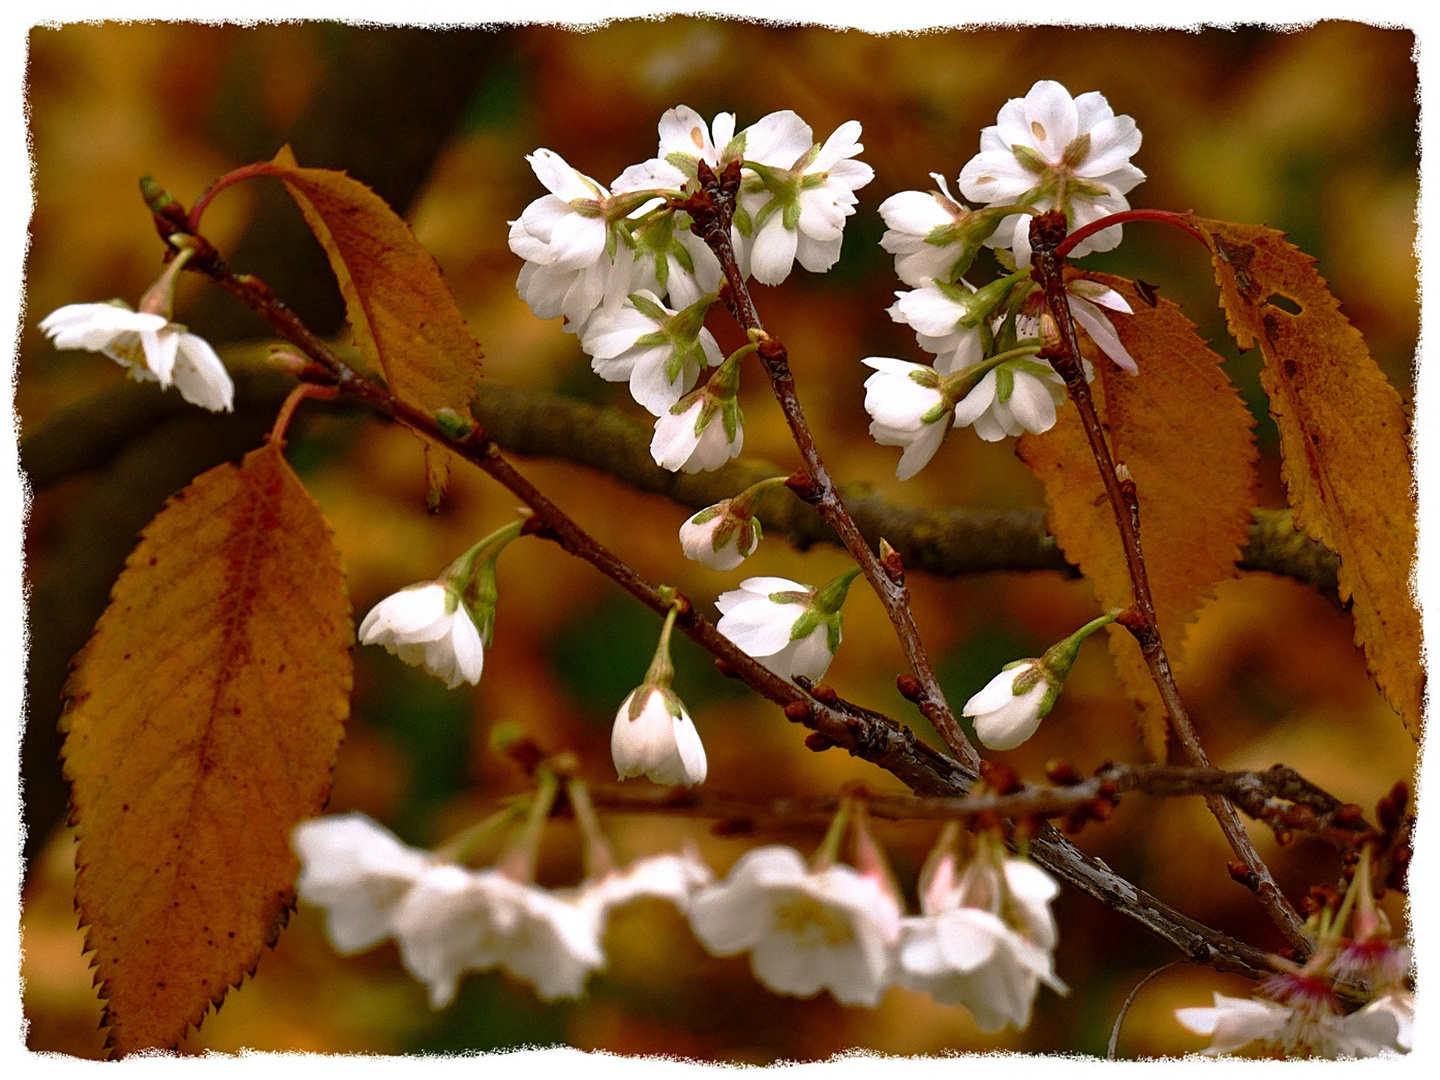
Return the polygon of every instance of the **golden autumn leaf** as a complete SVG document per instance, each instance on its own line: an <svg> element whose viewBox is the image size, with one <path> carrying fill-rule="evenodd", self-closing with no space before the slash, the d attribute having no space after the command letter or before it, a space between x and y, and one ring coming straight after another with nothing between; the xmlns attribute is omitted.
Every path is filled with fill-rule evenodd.
<svg viewBox="0 0 1440 1080"><path fill-rule="evenodd" d="M337 170L300 167L287 144L260 172L281 179L326 253L341 290L356 344L367 360L382 371L391 391L399 398L432 414L446 406L467 419L480 370L481 351L464 320L434 258L415 238L406 222L366 185ZM448 478L448 452L426 443L426 459L431 501L438 501Z"/></svg>
<svg viewBox="0 0 1440 1080"><path fill-rule="evenodd" d="M1138 377L1123 372L1085 341L1082 347L1096 368L1091 390L1099 417L1107 429L1115 462L1126 464L1136 484L1140 510L1142 548L1163 637L1171 657L1178 654L1187 623L1218 582L1231 577L1251 520L1255 451L1248 412L1215 355L1176 305L1162 298L1152 308L1131 281L1103 274L1084 274L1124 295L1134 314L1110 316L1120 338L1139 365ZM1024 434L1016 451L1045 484L1050 528L1065 554L1090 579L1102 608L1127 607L1132 601L1130 578L1112 511L1075 407L1061 407L1056 425L1043 435ZM1121 678L1139 711L1142 739L1152 759L1166 760L1167 718L1137 645L1128 632L1112 626L1109 639Z"/></svg>
<svg viewBox="0 0 1440 1080"><path fill-rule="evenodd" d="M107 1043L116 1054L173 1045L257 963L262 947L274 942L289 913L298 864L288 845L292 827L324 808L350 702L353 630L349 604L328 524L276 445L249 453L238 468L228 462L205 473L169 502L144 531L66 685L64 762L78 837L76 901L106 1003Z"/></svg>
<svg viewBox="0 0 1440 1080"><path fill-rule="evenodd" d="M1352 599L1357 639L1374 680L1416 739L1420 738L1425 676L1420 662L1421 626L1408 584L1416 549L1415 509L1408 449L1408 426L1398 394L1371 357L1361 335L1346 319L1310 257L1286 241L1277 229L1190 218L1208 236L1229 330L1242 350L1259 345L1265 364L1260 375L1280 434L1282 472L1297 526L1338 555L1340 599Z"/></svg>

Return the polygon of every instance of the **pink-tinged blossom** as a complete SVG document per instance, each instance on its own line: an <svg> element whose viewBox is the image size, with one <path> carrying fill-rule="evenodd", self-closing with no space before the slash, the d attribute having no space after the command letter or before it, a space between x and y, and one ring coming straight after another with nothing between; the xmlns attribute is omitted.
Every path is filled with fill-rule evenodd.
<svg viewBox="0 0 1440 1080"><path fill-rule="evenodd" d="M1069 989L1054 975L1052 953L1058 938L1050 906L1059 888L1049 875L1026 860L1004 856L991 844L985 844L962 873L955 853L956 828L946 828L928 860L920 881L921 917L903 919L901 940L897 950L897 980L903 985L929 994L942 1004L963 1005L971 1011L980 1030L997 1031L1008 1024L1020 1030L1029 1025L1034 997L1041 981L1063 995Z"/></svg>

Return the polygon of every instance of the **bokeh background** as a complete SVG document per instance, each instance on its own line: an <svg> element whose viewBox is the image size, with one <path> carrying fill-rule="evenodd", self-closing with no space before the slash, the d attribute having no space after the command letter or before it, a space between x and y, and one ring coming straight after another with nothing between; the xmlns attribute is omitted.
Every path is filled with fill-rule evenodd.
<svg viewBox="0 0 1440 1080"><path fill-rule="evenodd" d="M624 389L593 377L574 337L534 318L516 296L505 224L542 191L522 155L544 145L603 182L654 153L656 120L672 105L737 112L742 126L775 109L796 109L822 138L846 119L860 119L876 180L862 191L838 267L758 294L763 318L788 344L804 401L833 472L914 504L1032 508L1044 498L1008 443L986 444L962 430L914 481L894 481L895 451L865 435L862 356L924 357L883 311L897 286L874 208L893 191L927 187L930 170L954 178L1003 102L1043 77L1102 93L1145 132L1134 203L1280 227L1311 254L1408 403L1416 345L1417 77L1410 32L1331 22L1296 32L1015 29L894 36L677 18L581 33L542 27L445 32L340 26L73 25L31 31L28 79L36 197L16 395L23 440L44 434L49 457L27 456L35 487L27 534L30 634L24 775L30 859L23 901L24 1005L30 1049L100 1056L99 1010L71 903L73 853L53 733L66 664L95 621L138 529L191 477L258 444L274 413L242 391L236 415L219 419L127 382L103 357L53 351L34 325L60 304L119 296L134 302L158 273L161 255L135 181L150 172L188 204L217 175L292 142L302 163L349 169L403 211L437 259L485 353L485 379L607 403L641 418ZM397 1053L552 1045L752 1063L821 1059L853 1047L903 1055L989 1049L1102 1053L1121 1002L1140 977L1174 957L1159 942L1089 899L1066 890L1057 903L1064 999L1042 989L1028 1031L980 1034L966 1012L896 988L873 1010L769 995L752 980L744 958L709 958L671 908L649 901L618 912L605 939L611 962L582 1001L550 1006L501 973L468 977L454 1006L434 1014L390 945L344 960L329 950L318 913L302 907L256 974L187 1040L185 1050L256 1048ZM517 723L550 749L574 749L592 781L612 780L607 737L616 706L644 674L659 622L589 568L546 542L521 542L501 561L498 633L480 687L453 692L375 648L357 650L354 711L336 769L332 811L364 810L416 845L441 841L526 781L487 741L498 724ZM1415 767L1416 747L1369 681L1339 603L1293 581L1253 573L1223 584L1190 631L1178 677L1215 762L1236 769L1288 762L1338 796L1368 806ZM418 441L355 411L306 407L291 433L291 458L333 523L357 616L394 589L428 577L513 512L514 499L477 472L458 470L441 513L427 516ZM1039 651L1094 613L1087 586L1049 573L912 578L917 617L953 702L963 702L1004 662ZM1196 918L1270 948L1279 945L1249 894L1226 875L1227 848L1200 801L1128 797L1111 823L1080 836L1083 847ZM892 778L837 751L813 754L773 707L717 675L702 653L680 642L677 685L706 740L714 789L759 798L832 791L849 779L891 791ZM846 564L836 549L798 553L772 537L742 569L719 576L679 557L681 508L570 464L525 459L522 470L648 576L673 583L703 604L752 573L821 582ZM321 331L342 333L342 309L321 257L278 185L231 188L208 213L206 230L239 269L259 272ZM1261 505L1282 506L1274 435L1251 357L1238 357L1225 335L1206 262L1185 238L1132 226L1122 249L1085 264L1158 283L1214 343L1256 414ZM1084 651L1060 706L1030 743L1001 757L1031 779L1057 755L1088 771L1107 761L1140 761L1137 734L1104 649ZM857 586L831 680L840 692L931 731L893 688L903 662L877 601ZM1189 1053L1205 1043L1174 1023L1173 1010L1246 985L1203 969L1175 967L1140 994L1118 1043L1121 1056ZM604 823L623 859L672 848L691 836L720 873L754 842L818 843L815 829L718 838L703 823L607 814ZM192 280L182 288L176 317L213 341L243 376L266 329L226 297ZM766 386L746 374L747 455L792 468L798 461ZM1336 875L1334 855L1304 839L1281 851L1263 829L1256 838L1293 898ZM936 827L917 822L879 830L909 895ZM541 881L569 885L581 874L574 831L552 825Z"/></svg>

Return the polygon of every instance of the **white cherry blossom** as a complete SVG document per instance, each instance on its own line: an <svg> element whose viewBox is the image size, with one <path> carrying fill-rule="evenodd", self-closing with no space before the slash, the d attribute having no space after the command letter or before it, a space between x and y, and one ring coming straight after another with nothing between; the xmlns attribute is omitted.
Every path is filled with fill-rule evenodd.
<svg viewBox="0 0 1440 1080"><path fill-rule="evenodd" d="M1067 302L1073 317L1083 327L1103 353L1117 365L1132 375L1138 375L1138 365L1122 344L1111 322L1101 309L1106 309L1126 314L1133 313L1129 303L1116 291L1100 283L1082 278L1075 278L1066 283Z"/></svg>
<svg viewBox="0 0 1440 1080"><path fill-rule="evenodd" d="M644 775L657 784L689 786L703 782L707 774L707 763L704 749L693 722L678 697L666 687L647 684L631 692L618 709L612 730L611 752L620 779Z"/></svg>
<svg viewBox="0 0 1440 1080"><path fill-rule="evenodd" d="M1026 860L1004 856L995 840L982 837L979 851L962 873L958 866L956 847L958 827L947 826L923 869L920 883L921 917L903 919L901 940L897 952L897 979L904 986L931 994L938 1002L968 1007L982 1031L996 1031L1008 1024L1022 1030L1029 1022L1034 998L1041 981L1063 995L1069 989L1054 975L1052 954L1058 937L1050 906L1059 890L1053 878Z"/></svg>
<svg viewBox="0 0 1440 1080"><path fill-rule="evenodd" d="M980 307L985 301L969 283L962 280L954 284L928 280L915 290L896 292L897 301L886 311L894 321L914 328L919 345L936 356L935 368L942 376L965 370L981 362L985 346L981 323L988 318L989 309Z"/></svg>
<svg viewBox="0 0 1440 1080"><path fill-rule="evenodd" d="M895 472L898 479L907 480L927 464L938 449L950 425L953 413L941 390L939 373L932 368L887 357L870 357L861 361L876 371L866 379L864 408L872 418L868 433L881 445L905 447Z"/></svg>
<svg viewBox="0 0 1440 1080"><path fill-rule="evenodd" d="M458 594L439 581L410 586L384 599L369 612L359 627L358 636L361 644L379 644L406 663L421 667L442 680L453 690L463 682L478 683L483 670L484 646L481 635Z"/></svg>
<svg viewBox="0 0 1440 1080"><path fill-rule="evenodd" d="M654 290L658 287L653 275L653 268L637 260L633 250L622 244L617 248L613 261L606 255L583 267L568 269L527 261L517 277L517 290L535 315L543 319L563 317L565 332L581 334L593 314L603 306L618 307L628 295L644 290ZM512 226L511 245L514 250L515 231Z"/></svg>
<svg viewBox="0 0 1440 1080"><path fill-rule="evenodd" d="M905 284L918 289L931 280L952 281L957 276L953 272L958 262L973 251L973 246L960 237L950 238L969 213L950 194L945 178L937 173L930 173L939 190L927 192L903 191L891 196L880 204L879 211L887 227L880 242L883 249L895 256L895 272Z"/></svg>
<svg viewBox="0 0 1440 1080"><path fill-rule="evenodd" d="M1349 1015L1342 1014L1333 995L1327 992L1299 996L1287 1004L1263 997L1264 983L1259 997L1233 998L1214 992L1214 1006L1176 1009L1176 1019L1194 1033L1211 1037L1211 1044L1201 1052L1214 1057L1252 1047L1261 1053L1286 1057L1372 1057L1398 1049L1400 1021L1391 1010L1367 1007Z"/></svg>
<svg viewBox="0 0 1440 1080"><path fill-rule="evenodd" d="M511 222L510 246L513 251L529 262L547 266L554 270L578 270L594 265L605 253L608 229L602 204L610 194L602 185L567 164L560 155L542 147L526 158L536 176L551 193L529 203L518 220Z"/></svg>
<svg viewBox="0 0 1440 1080"><path fill-rule="evenodd" d="M679 530L679 538L685 556L717 571L726 571L737 567L757 549L763 530L758 520L747 513L736 513L731 500L724 500L699 512L686 520Z"/></svg>
<svg viewBox="0 0 1440 1080"><path fill-rule="evenodd" d="M454 1000L460 977L467 971L486 971L499 967L531 985L545 1001L580 997L590 974L606 965L600 941L605 911L599 905L579 903L533 885L517 882L499 870L470 871L453 864L435 867L413 886L394 913L393 926L407 970L429 986L432 1008L442 1008Z"/></svg>
<svg viewBox="0 0 1440 1080"><path fill-rule="evenodd" d="M1032 358L1003 362L989 370L954 409L955 427L971 426L982 441L993 442L1029 431L1039 434L1049 430L1057 419L1056 408L1066 400L1065 382L1047 361Z"/></svg>
<svg viewBox="0 0 1440 1080"><path fill-rule="evenodd" d="M1000 109L997 124L981 131L980 153L965 165L958 180L963 197L993 206L1023 203L1042 209L1065 209L1072 231L1102 217L1130 208L1125 195L1146 176L1129 161L1141 146L1141 134L1129 115L1116 116L1103 95L1095 91L1073 98L1060 83L1048 80L1035 83L1025 97L1012 99ZM1017 214L1003 220L987 244L1012 248L1018 266L1029 266L1029 215ZM1111 250L1121 242L1121 228L1113 225L1077 245L1072 255Z"/></svg>
<svg viewBox="0 0 1440 1080"><path fill-rule="evenodd" d="M667 470L691 473L718 469L742 451L744 434L743 419L732 396L725 404L716 405L703 389L687 404L682 401L657 420L650 450L655 462Z"/></svg>
<svg viewBox="0 0 1440 1080"><path fill-rule="evenodd" d="M122 364L136 381L157 381L164 389L174 384L184 400L212 411L233 411L234 385L222 361L208 342L160 314L134 311L116 302L65 305L48 315L38 326L61 349L79 349L102 353Z"/></svg>
<svg viewBox="0 0 1440 1080"><path fill-rule="evenodd" d="M822 679L829 666L842 635L839 611L827 614L815 611L816 590L788 579L776 577L756 577L743 580L738 589L725 592L715 601L721 616L716 629L744 651L784 678L803 676L815 683Z"/></svg>
<svg viewBox="0 0 1440 1080"><path fill-rule="evenodd" d="M714 882L714 875L692 843L688 843L681 853L664 853L639 859L622 871L611 871L585 884L579 892L578 903L596 905L606 913L633 900L644 898L656 898L669 901L683 912L687 912L694 896Z"/></svg>
<svg viewBox="0 0 1440 1080"><path fill-rule="evenodd" d="M601 307L585 325L580 346L592 359L592 370L608 381L628 381L633 398L657 417L665 415L695 384L702 366L718 366L724 360L714 336L703 326L704 310L697 307L679 311L662 305L654 293L641 290L618 305Z"/></svg>
<svg viewBox="0 0 1440 1080"><path fill-rule="evenodd" d="M1374 999L1361 1010L1363 1014L1386 1013L1396 1022L1395 1049L1407 1053L1413 1049L1415 1003L1414 994L1407 990L1397 989Z"/></svg>
<svg viewBox="0 0 1440 1080"><path fill-rule="evenodd" d="M851 120L837 128L822 146L813 142L811 128L789 110L771 114L742 132L745 160L754 173L741 184L740 206L749 222L751 239L750 270L757 281L772 286L786 279L796 259L810 272L826 271L839 259L845 218L853 214L858 199L853 192L873 180L873 168L854 157L862 151L860 122Z"/></svg>
<svg viewBox="0 0 1440 1080"><path fill-rule="evenodd" d="M718 173L731 158L723 153L735 137L735 115L720 112L709 126L693 109L683 105L667 111L660 119L658 156L624 171L610 188L616 194L645 190L691 191L695 185L698 162L702 161ZM654 260L656 279L674 307L683 308L695 302L700 296L717 290L721 276L720 263L702 239L690 231L691 218L679 211L636 235L638 246ZM743 277L749 277L749 240L732 224L730 241ZM638 208L630 217L640 217L659 203L650 203Z"/></svg>
<svg viewBox="0 0 1440 1080"><path fill-rule="evenodd" d="M807 997L827 988L840 1003L875 1006L890 980L891 950L898 939L901 913L895 901L875 879L839 863L813 871L795 849L778 845L753 849L742 856L723 883L704 889L691 902L690 920L697 937L708 951L721 956L747 952L757 980L778 993Z"/></svg>
<svg viewBox="0 0 1440 1080"><path fill-rule="evenodd" d="M981 1031L994 1032L1009 1024L1018 1030L1028 1026L1036 990L1040 980L1063 994L1067 988L1054 976L1050 954L1005 924L998 916L978 908L962 907L936 914L902 920L902 936L897 949L898 980L903 986L929 994L940 1004L965 1006L972 1014Z"/></svg>
<svg viewBox="0 0 1440 1080"><path fill-rule="evenodd" d="M962 714L974 718L977 737L991 750L1006 750L1015 748L1030 738L1038 728L1043 715L1046 698L1053 688L1039 668L1038 662L1031 660L1007 667L964 704Z"/></svg>
<svg viewBox="0 0 1440 1080"><path fill-rule="evenodd" d="M336 951L346 955L363 951L392 936L392 915L411 887L438 864L432 854L405 846L394 835L363 814L355 813L311 819L296 826L290 842L302 865L295 889L300 900L326 909L326 930Z"/></svg>

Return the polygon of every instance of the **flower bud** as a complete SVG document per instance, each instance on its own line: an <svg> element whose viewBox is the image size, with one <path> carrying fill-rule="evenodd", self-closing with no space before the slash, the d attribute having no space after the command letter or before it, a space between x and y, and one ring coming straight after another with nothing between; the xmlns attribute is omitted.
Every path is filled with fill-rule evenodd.
<svg viewBox="0 0 1440 1080"><path fill-rule="evenodd" d="M682 525L679 532L679 538L686 557L719 571L734 569L757 548L762 532L760 523L747 513L740 512L736 507L737 500L724 500L699 512Z"/></svg>
<svg viewBox="0 0 1440 1080"><path fill-rule="evenodd" d="M644 775L657 784L689 786L703 782L707 774L707 762L703 746L693 723L679 698L668 688L645 684L630 693L617 711L611 739L612 758L620 778Z"/></svg>

